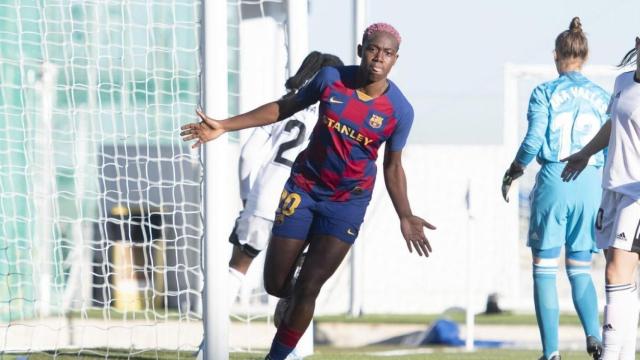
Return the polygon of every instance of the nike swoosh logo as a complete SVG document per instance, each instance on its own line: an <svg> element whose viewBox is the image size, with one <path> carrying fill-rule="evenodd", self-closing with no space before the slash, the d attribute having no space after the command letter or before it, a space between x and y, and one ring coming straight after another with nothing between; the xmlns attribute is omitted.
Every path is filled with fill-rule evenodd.
<svg viewBox="0 0 640 360"><path fill-rule="evenodd" d="M341 104L344 102L342 101L341 101L332 96L332 97L329 98L329 102L332 103L337 104Z"/></svg>
<svg viewBox="0 0 640 360"><path fill-rule="evenodd" d="M352 231L353 230L349 228L348 230L347 228L347 234L352 235L350 236L355 236L356 234Z"/></svg>

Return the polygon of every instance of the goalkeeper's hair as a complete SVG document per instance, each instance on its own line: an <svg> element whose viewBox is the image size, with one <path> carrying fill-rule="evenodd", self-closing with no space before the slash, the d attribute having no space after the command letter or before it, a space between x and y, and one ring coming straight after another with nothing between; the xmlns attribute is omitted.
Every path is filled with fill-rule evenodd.
<svg viewBox="0 0 640 360"><path fill-rule="evenodd" d="M322 67L329 66L335 67L344 65L341 59L335 55L322 53L317 51L314 51L306 56L296 73L285 82L285 87L289 93L285 97L290 96L294 94L309 81L311 80Z"/></svg>
<svg viewBox="0 0 640 360"><path fill-rule="evenodd" d="M555 41L555 49L556 55L559 60L578 58L584 60L587 58L589 50L587 37L583 31L581 22L579 17L574 17L571 21L569 28L558 35Z"/></svg>

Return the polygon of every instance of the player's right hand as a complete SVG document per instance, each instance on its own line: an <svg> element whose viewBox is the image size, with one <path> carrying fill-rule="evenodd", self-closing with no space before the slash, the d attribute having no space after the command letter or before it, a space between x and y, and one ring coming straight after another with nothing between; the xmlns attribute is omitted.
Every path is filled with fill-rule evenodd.
<svg viewBox="0 0 640 360"><path fill-rule="evenodd" d="M201 109L197 108L196 113L201 121L197 123L192 123L184 125L181 128L182 132L180 134L182 137L183 141L190 141L196 139L198 140L192 145L192 148L196 148L208 141L216 139L225 132L221 121L210 118L204 114Z"/></svg>
<svg viewBox="0 0 640 360"><path fill-rule="evenodd" d="M560 175L564 182L575 180L588 164L590 157L585 154L581 151L579 151L566 158L559 160L566 163L565 167Z"/></svg>
<svg viewBox="0 0 640 360"><path fill-rule="evenodd" d="M505 173L503 177L501 190L503 198L506 202L509 202L509 191L513 181L522 176L524 172L524 168L518 164L514 161Z"/></svg>

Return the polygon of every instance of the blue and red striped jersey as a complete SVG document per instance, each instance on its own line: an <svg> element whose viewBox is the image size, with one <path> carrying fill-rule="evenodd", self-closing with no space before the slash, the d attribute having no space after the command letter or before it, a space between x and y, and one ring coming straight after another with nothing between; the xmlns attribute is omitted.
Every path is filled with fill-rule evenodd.
<svg viewBox="0 0 640 360"><path fill-rule="evenodd" d="M405 145L413 120L414 113L411 105L394 83L389 80L387 89L383 95L372 99L355 88L355 82L358 66L346 66L337 68L329 67L322 68L312 81L300 90L296 95L296 100L302 105L306 107L320 101L319 118L310 137L310 142L307 148L299 154L292 168L292 179L299 186L317 198L338 201L344 201L352 199L371 199L376 175L376 162L379 147L386 141L390 151L400 151Z"/></svg>

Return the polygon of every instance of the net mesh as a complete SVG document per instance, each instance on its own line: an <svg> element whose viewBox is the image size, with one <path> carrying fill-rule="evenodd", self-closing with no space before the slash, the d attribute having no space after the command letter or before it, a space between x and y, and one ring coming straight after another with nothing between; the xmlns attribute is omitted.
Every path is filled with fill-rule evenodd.
<svg viewBox="0 0 640 360"><path fill-rule="evenodd" d="M202 274L200 246L201 232L200 167L197 157L181 141L178 132L180 125L194 120L193 111L199 100L199 20L201 3L191 0L125 1L19 0L0 3L0 233L0 353L50 351L54 355L72 347L86 353L108 354L115 348L129 349L130 354L149 349L195 350L202 338L201 303Z"/></svg>

